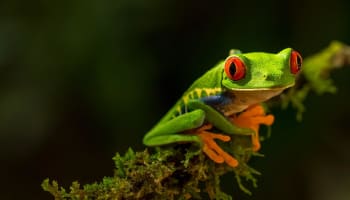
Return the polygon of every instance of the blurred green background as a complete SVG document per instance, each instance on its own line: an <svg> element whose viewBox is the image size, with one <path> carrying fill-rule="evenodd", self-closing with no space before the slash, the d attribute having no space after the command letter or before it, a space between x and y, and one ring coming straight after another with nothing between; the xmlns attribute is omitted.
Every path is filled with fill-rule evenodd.
<svg viewBox="0 0 350 200"><path fill-rule="evenodd" d="M350 2L343 0L324 1L310 0L281 1L277 0L253 1L216 1L212 3L202 1L148 0L87 1L2 0L0 5L0 141L1 199L52 199L51 195L40 189L41 181L47 177L58 180L60 184L66 187L73 181L78 180L83 184L100 180L104 176L113 176L113 158L116 151L125 152L129 146L142 151L142 137L170 107L188 86L199 76L226 56L230 48L239 48L243 51L262 51L275 52L290 46L300 51L305 57L328 45L331 40L337 39L350 44ZM267 157L254 159L250 163L263 174L259 179L259 188L253 190L253 197L245 196L237 187L232 173L223 179L224 190L239 199L277 199L350 200L350 125L349 121L350 69L344 68L332 74L339 88L338 95L310 96L306 102L307 110L301 123L295 121L295 111L275 109L276 119L271 139L263 143L262 151Z"/></svg>

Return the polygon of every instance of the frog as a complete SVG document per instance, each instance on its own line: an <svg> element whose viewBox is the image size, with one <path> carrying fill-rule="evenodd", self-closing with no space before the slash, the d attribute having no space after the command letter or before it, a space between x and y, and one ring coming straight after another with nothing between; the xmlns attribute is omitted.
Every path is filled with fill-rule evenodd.
<svg viewBox="0 0 350 200"><path fill-rule="evenodd" d="M231 50L227 58L221 61L198 78L183 94L168 112L160 119L158 123L145 134L143 138L144 145L151 147L167 145L179 143L195 143L199 145L204 153L212 160L217 163L226 163L232 167L237 167L239 164L238 160L221 148L215 141L219 140L226 142L230 141L232 135L244 135L252 137L252 149L257 152L260 148L260 143L258 134L260 125L272 125L274 119L274 115L266 115L265 108L261 105L273 97L280 95L285 90L294 86L296 78L302 68L302 58L299 52L291 48L286 48L276 53L258 52L243 53L239 50L235 49ZM214 132L213 128L220 130L220 133Z"/></svg>

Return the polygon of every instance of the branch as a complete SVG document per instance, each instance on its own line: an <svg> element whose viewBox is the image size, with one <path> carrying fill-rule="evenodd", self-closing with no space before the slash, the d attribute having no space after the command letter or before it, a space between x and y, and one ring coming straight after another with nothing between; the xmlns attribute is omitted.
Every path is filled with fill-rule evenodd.
<svg viewBox="0 0 350 200"><path fill-rule="evenodd" d="M118 152L114 157L115 164L114 177L106 177L99 182L82 186L77 182L73 182L68 192L55 181L44 180L41 187L52 194L57 199L156 199L199 199L203 198L218 199L232 199L231 196L220 190L220 177L229 172L234 172L238 185L243 192L250 194L250 192L243 184L243 182L250 182L253 187L257 187L257 181L255 176L261 174L247 164L252 156L262 156L253 151L250 137L234 135L230 142L223 143L219 143L221 147L236 158L240 164L235 169L224 164L216 164L205 156L195 144L178 144L161 148L157 148L151 153L147 150L135 152L130 148L122 157ZM300 76L298 77L296 86L281 96L282 98L277 101L277 105L282 104L283 108L291 105L298 110L297 118L301 120L301 116L305 109L303 103L309 92L313 91L318 94L329 93L334 93L336 88L329 76L330 71L342 66L350 63L350 47L338 42L333 42L329 47L318 53L304 60L303 70ZM273 100L268 106L275 105Z"/></svg>

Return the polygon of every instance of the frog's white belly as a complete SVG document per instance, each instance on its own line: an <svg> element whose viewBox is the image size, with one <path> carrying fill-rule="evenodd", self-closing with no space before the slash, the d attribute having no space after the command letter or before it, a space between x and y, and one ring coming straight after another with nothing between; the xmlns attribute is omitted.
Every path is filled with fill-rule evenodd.
<svg viewBox="0 0 350 200"><path fill-rule="evenodd" d="M229 116L233 114L238 113L244 110L250 106L256 104L261 103L275 96L279 95L282 91L286 89L288 87L284 87L282 88L263 89L251 90L234 90L228 91L227 95L228 95L231 100L231 102L227 104L215 106L216 108L226 116Z"/></svg>

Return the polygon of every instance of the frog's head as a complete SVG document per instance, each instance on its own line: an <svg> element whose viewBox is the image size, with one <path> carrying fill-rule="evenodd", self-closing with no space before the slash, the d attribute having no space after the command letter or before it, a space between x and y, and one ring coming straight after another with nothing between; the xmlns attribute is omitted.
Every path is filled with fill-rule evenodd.
<svg viewBox="0 0 350 200"><path fill-rule="evenodd" d="M236 108L231 110L231 112L239 112L251 105L263 102L279 94L284 90L294 85L296 76L301 68L302 62L302 58L298 52L289 48L287 48L276 54L264 53L257 52L253 53L242 54L238 51L233 53L224 61L224 66L222 83L223 87L227 88L233 99Z"/></svg>
<svg viewBox="0 0 350 200"><path fill-rule="evenodd" d="M228 89L234 91L251 91L274 90L283 90L294 85L296 74L300 71L302 63L302 58L298 52L290 48L287 48L275 54L258 52L242 54L238 51L235 52L226 59L224 65L222 84Z"/></svg>

